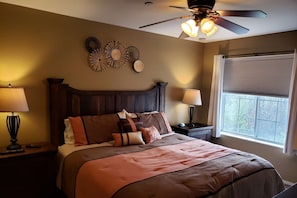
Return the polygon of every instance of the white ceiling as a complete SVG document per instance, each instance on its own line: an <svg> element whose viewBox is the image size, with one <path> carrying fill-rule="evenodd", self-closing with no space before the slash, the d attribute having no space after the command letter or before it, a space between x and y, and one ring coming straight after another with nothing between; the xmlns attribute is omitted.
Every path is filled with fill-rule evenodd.
<svg viewBox="0 0 297 198"><path fill-rule="evenodd" d="M180 24L184 21L180 19L141 29L138 28L140 26L172 18L192 14L188 11L169 7L169 5L187 7L187 0L150 0L153 4L145 5L146 0L0 0L0 2L3 2L17 5L55 13L78 18L110 24L129 28L178 38L181 32ZM263 19L235 17L226 17L224 18L250 29L248 33L242 35L238 35L223 28L219 27L219 31L215 35L204 40L197 38L191 38L191 40L201 42L209 42L233 39L288 31L297 30L297 0L217 0L213 10L248 10L253 9L262 10L267 13L267 17Z"/></svg>

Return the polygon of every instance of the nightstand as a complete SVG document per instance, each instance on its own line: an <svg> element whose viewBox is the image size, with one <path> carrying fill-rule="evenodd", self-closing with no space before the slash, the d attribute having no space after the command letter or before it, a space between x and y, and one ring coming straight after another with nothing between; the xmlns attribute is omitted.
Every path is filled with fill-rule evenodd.
<svg viewBox="0 0 297 198"><path fill-rule="evenodd" d="M174 131L177 133L183 134L188 136L192 137L209 141L211 140L211 135L213 127L214 126L208 125L197 123L193 123L196 125L193 127L187 126L181 127L177 125L171 126L173 131Z"/></svg>
<svg viewBox="0 0 297 198"><path fill-rule="evenodd" d="M24 152L8 154L0 154L0 193L1 197L8 197L15 198L13 197L47 198L54 197L55 190L56 166L56 158L57 148L47 143L39 143L40 148L27 148L23 145ZM0 147L0 152L7 149L4 147Z"/></svg>

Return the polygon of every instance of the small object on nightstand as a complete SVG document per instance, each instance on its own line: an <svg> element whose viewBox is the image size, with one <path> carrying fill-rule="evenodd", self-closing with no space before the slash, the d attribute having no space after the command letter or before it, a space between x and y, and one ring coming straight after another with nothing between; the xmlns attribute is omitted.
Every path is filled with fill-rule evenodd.
<svg viewBox="0 0 297 198"><path fill-rule="evenodd" d="M25 148L40 148L42 146L34 144L29 144L25 146L27 147Z"/></svg>
<svg viewBox="0 0 297 198"><path fill-rule="evenodd" d="M181 123L177 125L180 127L185 127L185 123Z"/></svg>

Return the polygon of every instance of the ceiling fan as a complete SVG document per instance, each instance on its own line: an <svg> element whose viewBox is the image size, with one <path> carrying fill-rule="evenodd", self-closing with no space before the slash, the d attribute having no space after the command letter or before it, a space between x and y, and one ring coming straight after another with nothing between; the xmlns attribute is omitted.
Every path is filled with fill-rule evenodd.
<svg viewBox="0 0 297 198"><path fill-rule="evenodd" d="M188 8L184 7L176 6L169 6L169 7L186 10L190 11L193 14L173 18L157 22L139 27L139 28L143 28L174 20L181 19L190 19L180 25L183 31L179 38L194 37L198 36L198 32L201 32L207 36L210 36L217 32L218 29L216 25L218 25L228 30L237 34L241 34L248 33L249 29L238 24L232 22L221 17L224 16L247 17L263 18L266 17L266 13L260 10L228 10L218 11L212 10L215 4L215 0L187 0Z"/></svg>

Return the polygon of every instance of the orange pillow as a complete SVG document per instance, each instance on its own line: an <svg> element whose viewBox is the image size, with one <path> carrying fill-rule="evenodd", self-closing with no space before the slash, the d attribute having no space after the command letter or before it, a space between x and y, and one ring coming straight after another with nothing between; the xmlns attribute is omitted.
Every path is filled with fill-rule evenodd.
<svg viewBox="0 0 297 198"><path fill-rule="evenodd" d="M156 140L161 139L161 136L159 132L156 128L157 127L152 126L151 127L143 128L144 127L140 128L140 129L144 137L146 145L147 144L154 142Z"/></svg>

